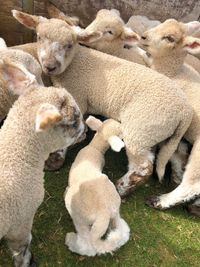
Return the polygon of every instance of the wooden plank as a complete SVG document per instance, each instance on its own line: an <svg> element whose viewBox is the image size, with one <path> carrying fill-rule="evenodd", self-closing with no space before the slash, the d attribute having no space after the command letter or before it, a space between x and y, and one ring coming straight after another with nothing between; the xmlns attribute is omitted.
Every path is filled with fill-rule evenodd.
<svg viewBox="0 0 200 267"><path fill-rule="evenodd" d="M157 19L163 21L167 19L172 17L185 22L198 19L200 15L200 0L143 0L138 1L138 0L81 0L50 0L55 6L59 8L64 12L69 15L75 15L79 17L81 22L84 26L87 26L95 16L98 10L103 8L107 8L109 9L114 8L119 10L123 19L127 21L131 15L144 15L152 19Z"/></svg>
<svg viewBox="0 0 200 267"><path fill-rule="evenodd" d="M34 8L34 0L22 0L22 8L24 12L31 14L33 14ZM25 43L32 42L33 38L33 31L30 31L32 30L25 28L27 27L24 27L23 34L23 42Z"/></svg>

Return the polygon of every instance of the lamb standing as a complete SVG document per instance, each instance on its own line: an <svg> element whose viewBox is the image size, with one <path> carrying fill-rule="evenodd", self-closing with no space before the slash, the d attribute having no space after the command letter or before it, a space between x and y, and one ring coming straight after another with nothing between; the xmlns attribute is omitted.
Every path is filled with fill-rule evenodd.
<svg viewBox="0 0 200 267"><path fill-rule="evenodd" d="M65 89L52 87L46 88L39 85L24 69L23 65L17 65L8 62L0 63L0 83L8 84L6 89L17 95L21 95L10 110L7 118L0 131L0 167L1 171L0 182L0 239L6 238L11 249L16 267L22 267L35 266L34 260L30 251L31 235L32 224L34 216L44 197L44 187L43 174L44 163L50 152L71 145L83 134L84 128L80 111L73 98Z"/></svg>
<svg viewBox="0 0 200 267"><path fill-rule="evenodd" d="M65 198L65 204L73 220L77 233L68 233L66 236L66 243L71 251L78 253L82 255L93 256L97 254L111 253L127 242L129 238L129 228L127 224L120 216L119 210L120 208L120 197L113 184L106 175L102 173L102 171L104 164L104 155L111 144L112 149L119 152L124 145L124 144L119 137L121 134L120 123L114 120L110 119L103 122L91 116L87 119L86 123L91 129L97 131L97 132L91 142L79 152L71 168L69 175L69 186L66 191ZM104 241L101 239L106 233L109 228L111 228Z"/></svg>
<svg viewBox="0 0 200 267"><path fill-rule="evenodd" d="M125 194L135 187L135 180L140 181L144 180L151 175L153 158L151 148L157 144L167 139L164 149L160 151L162 159L163 167L159 166L158 173L163 173L165 169L166 164L176 149L181 138L189 126L192 118L192 110L181 90L169 79L163 75L157 73L141 65L117 58L86 47L79 46L78 41L93 41L102 36L97 32L91 32L85 31L75 32L76 28L71 27L61 20L55 19L47 19L26 14L15 10L13 14L21 23L37 31L38 40L37 51L42 68L45 73L51 76L52 81L55 86L68 88L77 102L83 114L88 113L98 114L115 119L122 123L122 136L125 143L129 162L129 171L124 176L118 185L118 189L121 195Z"/></svg>
<svg viewBox="0 0 200 267"><path fill-rule="evenodd" d="M194 145L181 183L175 190L168 194L166 194L151 199L149 204L157 208L165 209L177 204L194 199L196 196L200 195L200 176L199 178L200 166L199 156L200 148L200 75L192 68L186 64L183 63L187 53L200 53L200 39L190 36L191 34L200 29L200 22L180 23L173 19L171 19L144 33L141 39L142 43L147 49L151 56L150 60L151 68L168 76L180 86L186 95L194 111L194 115L190 126L185 135L185 138ZM159 155L158 157L158 165L160 164ZM180 153L184 154L184 150L179 152ZM173 156L172 160L177 160ZM160 176L161 179L164 176Z"/></svg>

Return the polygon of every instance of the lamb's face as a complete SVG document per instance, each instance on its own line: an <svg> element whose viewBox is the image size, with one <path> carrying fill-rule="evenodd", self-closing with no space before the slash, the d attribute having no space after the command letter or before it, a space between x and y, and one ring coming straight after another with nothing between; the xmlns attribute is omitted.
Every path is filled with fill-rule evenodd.
<svg viewBox="0 0 200 267"><path fill-rule="evenodd" d="M98 12L96 17L94 21L86 28L86 31L98 31L102 33L102 37L98 40L97 41L92 43L90 46L101 51L112 45L114 46L117 45L121 45L122 47L129 42L133 41L133 42L137 41L138 37L136 33L135 33L130 29L126 27L123 20L121 19L120 14L117 10L111 10L103 9Z"/></svg>
<svg viewBox="0 0 200 267"><path fill-rule="evenodd" d="M42 104L39 108L36 115L36 131L45 134L49 132L49 134L52 140L52 152L58 149L66 148L71 145L84 139L85 135L85 126L82 115L78 106L72 96L64 89L60 89L52 87L52 88L43 89L43 91L48 90L45 94L47 103ZM37 94L37 90L33 93Z"/></svg>
<svg viewBox="0 0 200 267"><path fill-rule="evenodd" d="M43 71L48 75L58 75L65 71L65 70L71 62L74 56L76 48L78 42L91 42L95 41L103 35L99 32L91 31L87 32L77 27L68 25L65 20L57 19L49 19L39 16L35 16L31 15L15 10L12 11L14 17L21 23L27 27L36 31L37 35L37 40L38 44L37 47L38 57L42 67Z"/></svg>
<svg viewBox="0 0 200 267"><path fill-rule="evenodd" d="M86 28L86 30L99 31L103 34L100 40L98 40L98 43L105 41L112 41L117 38L121 38L120 37L123 32L124 23L122 19L120 18L119 14L115 13L118 11L113 10L109 10L103 9L98 12L96 17L94 21Z"/></svg>
<svg viewBox="0 0 200 267"><path fill-rule="evenodd" d="M186 33L186 28L184 24L180 23L173 19L169 19L164 22L156 27L149 30L144 33L141 38L141 42L142 44L149 53L154 57L160 57L169 55L173 52L178 53L183 52L183 43L184 37Z"/></svg>
<svg viewBox="0 0 200 267"><path fill-rule="evenodd" d="M72 28L63 21L55 19L50 19L43 23L39 24L36 30L37 34L38 50L38 55L43 71L48 75L57 75L62 73L68 66L71 62L74 56L77 44L77 38Z"/></svg>

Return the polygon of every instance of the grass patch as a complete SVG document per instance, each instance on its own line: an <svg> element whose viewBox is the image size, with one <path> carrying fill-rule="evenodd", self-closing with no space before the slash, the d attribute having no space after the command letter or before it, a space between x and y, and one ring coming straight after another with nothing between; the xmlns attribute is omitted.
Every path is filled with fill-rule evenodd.
<svg viewBox="0 0 200 267"><path fill-rule="evenodd" d="M63 194L67 185L67 180L69 169L77 153L84 144L82 144L77 147L73 148L67 155L65 166L58 172L47 172L45 176L45 186L46 192L44 201L36 214L34 223L32 249L40 267L86 267L90 266L99 267L165 267L173 267L177 266L184 267L192 266L195 267L200 266L200 230L199 219L191 216L180 206L167 211L157 211L146 206L144 202L147 197L153 194L169 191L170 189L159 185L157 181L152 178L148 185L140 188L121 205L121 213L123 217L128 223L131 229L131 236L130 240L127 244L112 255L108 255L99 257L88 258L71 253L64 244L66 233L74 230L72 221L64 205ZM110 178L113 182L120 177L126 170L127 163L125 153L114 153L109 150L106 156L106 165L104 171ZM8 267L13 266L11 257L4 241L0 241L0 267Z"/></svg>

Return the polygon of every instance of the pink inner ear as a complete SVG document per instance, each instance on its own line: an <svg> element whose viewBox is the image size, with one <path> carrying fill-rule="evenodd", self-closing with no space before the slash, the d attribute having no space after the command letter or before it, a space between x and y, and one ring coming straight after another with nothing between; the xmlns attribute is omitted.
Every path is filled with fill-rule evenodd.
<svg viewBox="0 0 200 267"><path fill-rule="evenodd" d="M27 16L21 13L19 13L18 16L19 20L21 20L21 23L25 25L26 25L26 26L31 28L31 27L35 26L35 21L29 16Z"/></svg>

